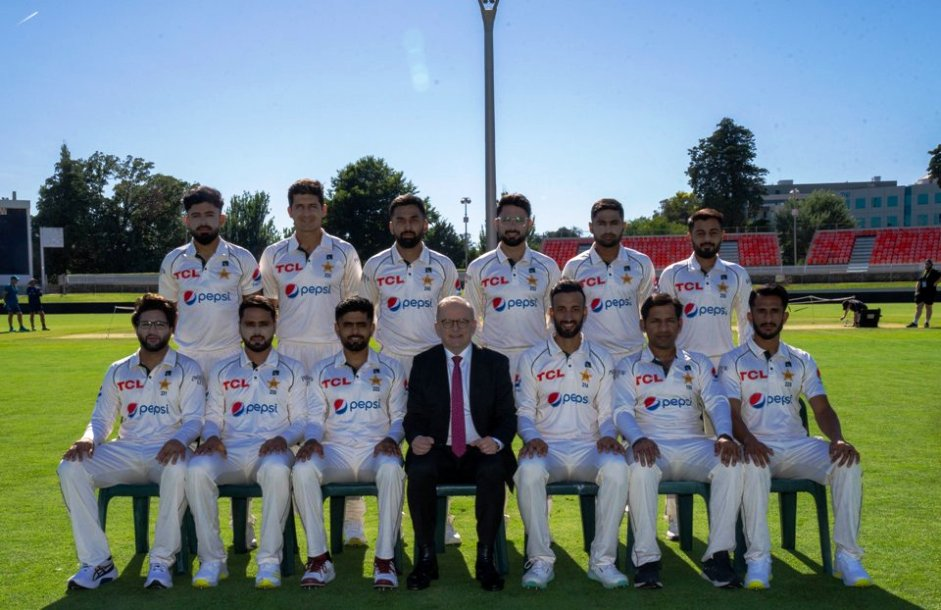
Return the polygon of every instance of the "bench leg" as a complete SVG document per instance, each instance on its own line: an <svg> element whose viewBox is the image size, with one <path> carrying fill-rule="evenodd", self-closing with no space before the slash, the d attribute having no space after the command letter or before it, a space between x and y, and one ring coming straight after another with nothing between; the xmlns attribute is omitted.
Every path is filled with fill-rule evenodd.
<svg viewBox="0 0 941 610"><path fill-rule="evenodd" d="M234 497L231 499L232 511L233 545L234 552L241 554L248 552L246 537L246 529L248 509L247 508L248 503L247 498L238 498Z"/></svg>
<svg viewBox="0 0 941 610"><path fill-rule="evenodd" d="M822 485L818 485L813 494L816 505L823 571L827 575L832 575L833 571L832 564L832 556L830 543L829 522L826 493L826 487Z"/></svg>
<svg viewBox="0 0 941 610"><path fill-rule="evenodd" d="M290 576L294 574L295 562L295 558L298 554L298 545L296 531L296 525L293 507L293 502L289 502L288 507L288 514L283 534L283 540L281 570L282 576Z"/></svg>
<svg viewBox="0 0 941 610"><path fill-rule="evenodd" d="M342 533L345 514L345 496L332 496L329 503L330 521L330 552L334 555L339 555L343 550L343 542Z"/></svg>
<svg viewBox="0 0 941 610"><path fill-rule="evenodd" d="M781 528L782 548L793 551L796 547L797 492L779 492L779 507Z"/></svg>
<svg viewBox="0 0 941 610"><path fill-rule="evenodd" d="M143 496L143 497L132 497L133 509L133 516L135 535L135 553L140 554L147 553L149 549L149 519L150 497Z"/></svg>
<svg viewBox="0 0 941 610"><path fill-rule="evenodd" d="M680 548L685 551L689 551L692 549L693 531L693 496L689 494L677 495L677 504L678 518L680 533Z"/></svg>

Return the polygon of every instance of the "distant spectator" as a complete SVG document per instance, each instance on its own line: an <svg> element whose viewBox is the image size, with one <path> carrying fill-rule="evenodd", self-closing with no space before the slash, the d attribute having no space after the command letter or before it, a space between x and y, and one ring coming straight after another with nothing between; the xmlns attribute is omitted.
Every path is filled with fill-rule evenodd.
<svg viewBox="0 0 941 610"><path fill-rule="evenodd" d="M933 268L933 260L927 259L924 264L924 272L918 280L916 284L915 292L916 312L913 322L908 325L907 328L916 328L920 319L923 306L925 310L925 320L924 327L929 328L932 315L932 309L936 294L938 281L941 279L941 272Z"/></svg>
<svg viewBox="0 0 941 610"><path fill-rule="evenodd" d="M38 312L40 318L43 332L50 329L46 326L44 309L42 307L41 298L43 294L42 289L37 279L31 278L28 283L27 294L29 302L30 314L29 318L32 331L35 331L35 316Z"/></svg>
<svg viewBox="0 0 941 610"><path fill-rule="evenodd" d="M14 332L13 319L15 313L19 324L19 332L30 332L23 324L22 313L18 300L18 294L17 285L19 278L15 275L10 278L10 284L4 287L4 298L6 309L8 313L9 332Z"/></svg>
<svg viewBox="0 0 941 610"><path fill-rule="evenodd" d="M851 310L853 313L853 326L858 328L860 317L862 312L868 309L867 305L858 299L848 299L842 303L843 311L843 315L840 320L845 319Z"/></svg>

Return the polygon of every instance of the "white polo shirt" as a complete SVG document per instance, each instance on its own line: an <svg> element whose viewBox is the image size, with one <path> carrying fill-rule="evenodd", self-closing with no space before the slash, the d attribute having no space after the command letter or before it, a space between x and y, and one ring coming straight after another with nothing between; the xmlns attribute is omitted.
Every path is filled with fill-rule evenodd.
<svg viewBox="0 0 941 610"><path fill-rule="evenodd" d="M375 336L384 348L401 355L413 356L424 351L440 342L434 330L437 303L443 298L456 294L459 284L456 268L451 260L423 245L420 256L410 264L405 261L394 246L371 257L364 266L360 294L374 303L377 314L377 328Z"/></svg>
<svg viewBox="0 0 941 610"><path fill-rule="evenodd" d="M689 259L673 263L664 270L659 279L659 291L676 297L683 305L683 326L676 343L679 348L704 354L711 358L717 358L733 348L731 326L733 315L737 318L739 344L745 343L752 335L752 328L747 319L749 295L752 289L751 280L743 267L717 257L715 265L709 272L704 272L693 254Z"/></svg>
<svg viewBox="0 0 941 610"><path fill-rule="evenodd" d="M752 340L724 355L720 363L719 376L727 396L741 401L741 415L749 431L759 439L783 440L807 437L807 432L801 421L799 398L802 393L809 399L826 394L819 370L813 358L806 352L781 342L776 353L767 358L763 349Z"/></svg>
<svg viewBox="0 0 941 610"><path fill-rule="evenodd" d="M580 347L570 355L565 354L551 336L525 352L521 357L518 368L519 377L516 389L518 432L525 443L537 437L547 441L573 441L594 442L603 436L615 437L617 433L613 421L613 365L609 354L583 337Z"/></svg>
<svg viewBox="0 0 941 610"><path fill-rule="evenodd" d="M639 327L640 307L652 291L655 272L651 259L641 252L621 246L617 258L609 264L604 262L593 247L577 255L567 262L562 272L562 277L577 281L583 288L590 311L585 321L583 333L589 340L613 353L633 353L644 347L644 336Z"/></svg>
<svg viewBox="0 0 941 610"><path fill-rule="evenodd" d="M404 437L403 421L407 399L404 370L397 360L368 349L367 361L355 372L346 362L343 351L319 363L313 368L305 439L359 446L374 446L388 436L399 443Z"/></svg>
<svg viewBox="0 0 941 610"><path fill-rule="evenodd" d="M223 441L257 440L262 441L281 435L290 446L300 441L303 434L308 406L307 378L301 363L271 350L266 360L256 368L242 349L238 356L223 361L214 367L209 376L205 425L202 433L203 439L218 435Z"/></svg>
<svg viewBox="0 0 941 610"><path fill-rule="evenodd" d="M216 252L204 263L197 255L193 242L172 250L162 261L159 282L159 294L177 303L179 313L174 337L181 350L215 351L239 346L238 309L243 296L260 291L262 287L261 276L255 259L248 250L220 239Z"/></svg>
<svg viewBox="0 0 941 610"><path fill-rule="evenodd" d="M162 362L149 372L141 363L138 352L112 364L104 377L90 422L82 438L99 446L109 438L117 416L121 418L117 439L143 443L160 443L174 438L186 446L197 438L202 427L205 408L205 387L201 370L197 362L169 348Z"/></svg>
<svg viewBox="0 0 941 610"><path fill-rule="evenodd" d="M464 296L473 306L483 326L475 333L481 345L495 350L528 348L547 337L547 312L550 305L549 292L562 276L554 260L527 247L522 257L512 265L500 246L470 262L465 277Z"/></svg>
<svg viewBox="0 0 941 610"><path fill-rule="evenodd" d="M261 257L260 266L265 296L279 300L279 318L277 322L277 334L280 339L312 343L327 343L339 345L334 329L336 304L358 292L361 280L361 264L354 247L347 242L324 232L320 244L309 255L301 248L295 235L267 247Z"/></svg>
<svg viewBox="0 0 941 610"><path fill-rule="evenodd" d="M705 438L702 417L703 404L713 424L717 435L732 435L730 408L723 389L716 379L714 368L708 358L698 353L679 350L667 373L649 349L645 347L642 351L624 358L616 367L615 380L615 421L620 432L632 444L641 438L676 440Z"/></svg>

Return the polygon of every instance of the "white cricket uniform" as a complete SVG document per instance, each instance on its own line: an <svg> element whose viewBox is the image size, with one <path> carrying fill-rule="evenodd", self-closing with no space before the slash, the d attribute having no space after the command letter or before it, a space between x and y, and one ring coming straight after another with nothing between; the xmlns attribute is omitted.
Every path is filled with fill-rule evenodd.
<svg viewBox="0 0 941 610"><path fill-rule="evenodd" d="M260 267L265 296L277 299L279 304L279 315L277 323L278 352L303 362L308 371L321 360L335 353L341 347L334 330L336 305L344 299L356 294L360 287L361 277L361 264L354 247L346 241L323 232L320 244L309 254L302 250L295 235L267 247L261 256Z"/></svg>
<svg viewBox="0 0 941 610"><path fill-rule="evenodd" d="M159 279L159 294L176 302L179 310L174 337L180 352L196 360L206 376L218 362L230 358L239 352L241 341L238 324L238 309L243 297L260 291L262 287L261 276L256 262L250 251L221 239L214 254L205 262L198 256L193 242L172 250L162 261Z"/></svg>
<svg viewBox="0 0 941 610"><path fill-rule="evenodd" d="M862 495L860 465L838 466L829 458L829 443L822 438L810 437L801 422L799 397L802 393L809 399L826 395L815 360L806 352L781 342L777 353L768 355L752 340L723 356L720 366L720 378L728 397L742 401L740 412L747 429L774 452L770 457L770 468L761 468L749 463L743 467L746 489L755 484L758 492L743 496L743 511L748 560L770 559L770 536L767 523L767 509L771 478L800 479L805 478L830 485L834 517L834 538L837 548L858 559L864 553L857 543Z"/></svg>
<svg viewBox="0 0 941 610"><path fill-rule="evenodd" d="M305 439L322 442L324 458L315 455L309 460L296 462L292 474L295 501L307 534L308 557L315 557L327 552L323 515L322 483L376 482L378 493L379 523L375 557L390 560L394 555L394 545L400 527L405 475L400 458L386 455L374 456L376 444L388 437L399 444L404 437L403 420L405 412L406 398L404 369L396 359L368 350L368 360L355 372L346 362L343 351L315 365L311 376L309 409Z"/></svg>
<svg viewBox="0 0 941 610"><path fill-rule="evenodd" d="M205 389L202 373L196 362L170 349L161 363L149 372L141 365L138 353L113 363L106 373L88 426L81 440L95 443L93 457L80 461L61 461L58 470L62 492L69 511L78 557L83 564L96 565L104 563L111 555L107 540L99 522L97 500L93 489L122 484L160 483L159 511L150 556L151 563L172 564L181 545L180 526L186 507L184 496L185 460L163 466L155 460L156 455L167 441L174 439L187 446L196 439L202 426L205 407ZM118 416L121 420L117 439L106 443Z"/></svg>
<svg viewBox="0 0 941 610"><path fill-rule="evenodd" d="M607 350L616 363L623 357L638 352L644 345L644 336L639 327L640 307L652 291L655 274L654 265L648 256L638 251L621 246L617 258L609 264L604 261L593 247L568 260L562 272L562 277L577 281L583 288L590 311L584 323L583 333L591 341Z"/></svg>
<svg viewBox="0 0 941 610"><path fill-rule="evenodd" d="M550 547L546 483L560 481L591 481L598 484L599 490L596 500L597 530L590 549L591 566L614 565L616 557L619 525L627 502L629 471L624 455L601 453L597 450L597 441L604 436L616 438L617 432L613 420L613 365L609 354L583 337L579 349L567 356L551 337L526 351L521 357L516 392L518 432L524 442L540 438L548 444L547 456L521 459L515 477L519 509L529 538L526 551L529 560L539 559L553 563L556 557Z"/></svg>
<svg viewBox="0 0 941 610"><path fill-rule="evenodd" d="M676 343L678 348L705 354L716 364L721 356L733 348L731 322L734 313L737 320L738 342L742 345L751 338L753 330L747 319L748 300L752 285L748 273L740 266L717 257L715 264L709 272L704 272L693 254L689 259L674 263L665 268L659 279L659 291L676 297L683 305L683 325Z"/></svg>
<svg viewBox="0 0 941 610"><path fill-rule="evenodd" d="M561 276L556 262L549 257L532 250L527 246L522 257L512 265L500 246L480 256L468 265L465 276L464 295L474 308L481 326L476 333L477 342L482 346L492 349L508 357L510 361L510 372L515 373L520 354L548 336L546 316L550 305L549 293Z"/></svg>
<svg viewBox="0 0 941 610"><path fill-rule="evenodd" d="M420 256L409 265L394 246L371 257L364 266L360 294L376 305L377 327L375 336L385 354L398 359L408 375L413 357L441 342L434 330L437 303L443 298L457 294L459 280L455 266L449 258L423 245Z"/></svg>
<svg viewBox="0 0 941 610"><path fill-rule="evenodd" d="M636 566L660 560L661 555L656 538L656 522L658 485L661 480L692 480L711 483L709 506L710 522L709 542L702 560L707 560L720 551L731 551L736 547L735 527L742 496L742 468L740 464L725 467L715 452L715 440L704 434L702 419L704 409L712 421L717 433L732 436L730 407L709 360L701 354L679 350L667 372L647 347L639 352L624 359L617 365L615 377L615 424L628 443L628 457L631 473L629 494L630 517L635 536L632 559ZM644 466L634 459L630 446L645 436L657 444L660 454L653 466Z"/></svg>
<svg viewBox="0 0 941 610"><path fill-rule="evenodd" d="M256 560L259 565L269 563L280 564L284 529L290 502L290 471L295 456L290 450L259 457L258 452L263 442L277 436L283 437L290 448L302 438L306 420L308 379L300 362L272 350L265 362L255 368L245 353L218 364L209 374L205 425L202 433L203 441L217 435L225 444L226 458L216 452L191 458L187 474L186 492L194 517L198 539L198 552L201 563L226 561L226 552L220 536L218 516L218 484L258 484L263 491L261 537Z"/></svg>

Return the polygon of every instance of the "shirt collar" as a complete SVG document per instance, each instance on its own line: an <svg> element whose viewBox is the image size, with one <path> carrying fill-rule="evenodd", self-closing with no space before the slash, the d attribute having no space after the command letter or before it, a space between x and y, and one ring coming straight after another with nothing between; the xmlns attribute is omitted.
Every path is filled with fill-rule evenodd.
<svg viewBox="0 0 941 610"><path fill-rule="evenodd" d="M379 364L379 354L372 349L367 347L368 352L367 355L367 359L361 367L370 365L374 367ZM339 368L347 365L346 361L345 354L342 348L341 348L334 358L333 361L335 367Z"/></svg>
<svg viewBox="0 0 941 610"><path fill-rule="evenodd" d="M753 338L748 341L747 345L750 351L758 358L762 360L766 360L765 355L765 350L758 345ZM779 342L779 347L776 353L772 355L772 359L777 359L781 358L786 360L790 359L790 353L787 345L783 341Z"/></svg>
<svg viewBox="0 0 941 610"><path fill-rule="evenodd" d="M502 263L500 264L506 264L509 259L503 249L498 245L495 250L497 259ZM515 264L519 264L526 260L527 264L532 258L531 250L527 244L524 250L523 256L519 259L515 261Z"/></svg>
<svg viewBox="0 0 941 610"><path fill-rule="evenodd" d="M694 252L688 260L688 265L691 270L698 271L702 271L702 268ZM715 264L709 272L710 274L714 271L726 271L726 266L722 259L717 255Z"/></svg>
<svg viewBox="0 0 941 610"><path fill-rule="evenodd" d="M415 260L414 262L420 261L426 264L430 262L430 258L429 249L423 241L420 255ZM391 248L391 252L394 263L405 264L405 261L395 244Z"/></svg>
<svg viewBox="0 0 941 610"><path fill-rule="evenodd" d="M162 361L153 369L155 370L162 367L170 368L174 367L177 361L177 352L169 347ZM140 355L140 348L131 355L130 364L133 366L141 366Z"/></svg>
<svg viewBox="0 0 941 610"><path fill-rule="evenodd" d="M322 247L333 249L333 236L329 235L325 230L321 229L322 233L321 242L314 251ZM298 250L305 252L301 247L299 241L298 241L296 232L294 232L289 239L289 246L291 253ZM313 254L313 250L312 252L309 254Z"/></svg>
<svg viewBox="0 0 941 610"><path fill-rule="evenodd" d="M547 345L550 355L554 357L562 353L564 353L562 349L554 339L556 333L552 333L547 341ZM582 332L581 337L581 342L578 349L568 355L570 357L576 354L586 351L589 343Z"/></svg>
<svg viewBox="0 0 941 610"><path fill-rule="evenodd" d="M471 343L463 350L458 354L452 353L448 348L444 348L446 356L450 362L454 356L460 356L462 359L462 364L468 362L472 352L473 347L473 343Z"/></svg>
<svg viewBox="0 0 941 610"><path fill-rule="evenodd" d="M220 237L219 239L219 243L213 256L219 255L222 256L229 256L229 243ZM197 251L195 245L195 241L191 239L187 246L186 253L187 256L197 256Z"/></svg>
<svg viewBox="0 0 941 610"><path fill-rule="evenodd" d="M265 361L257 368L268 367L276 367L279 361L279 354L273 347L270 351L268 356ZM240 363L243 368L254 368L254 364L248 357L246 350L243 345L240 355Z"/></svg>

